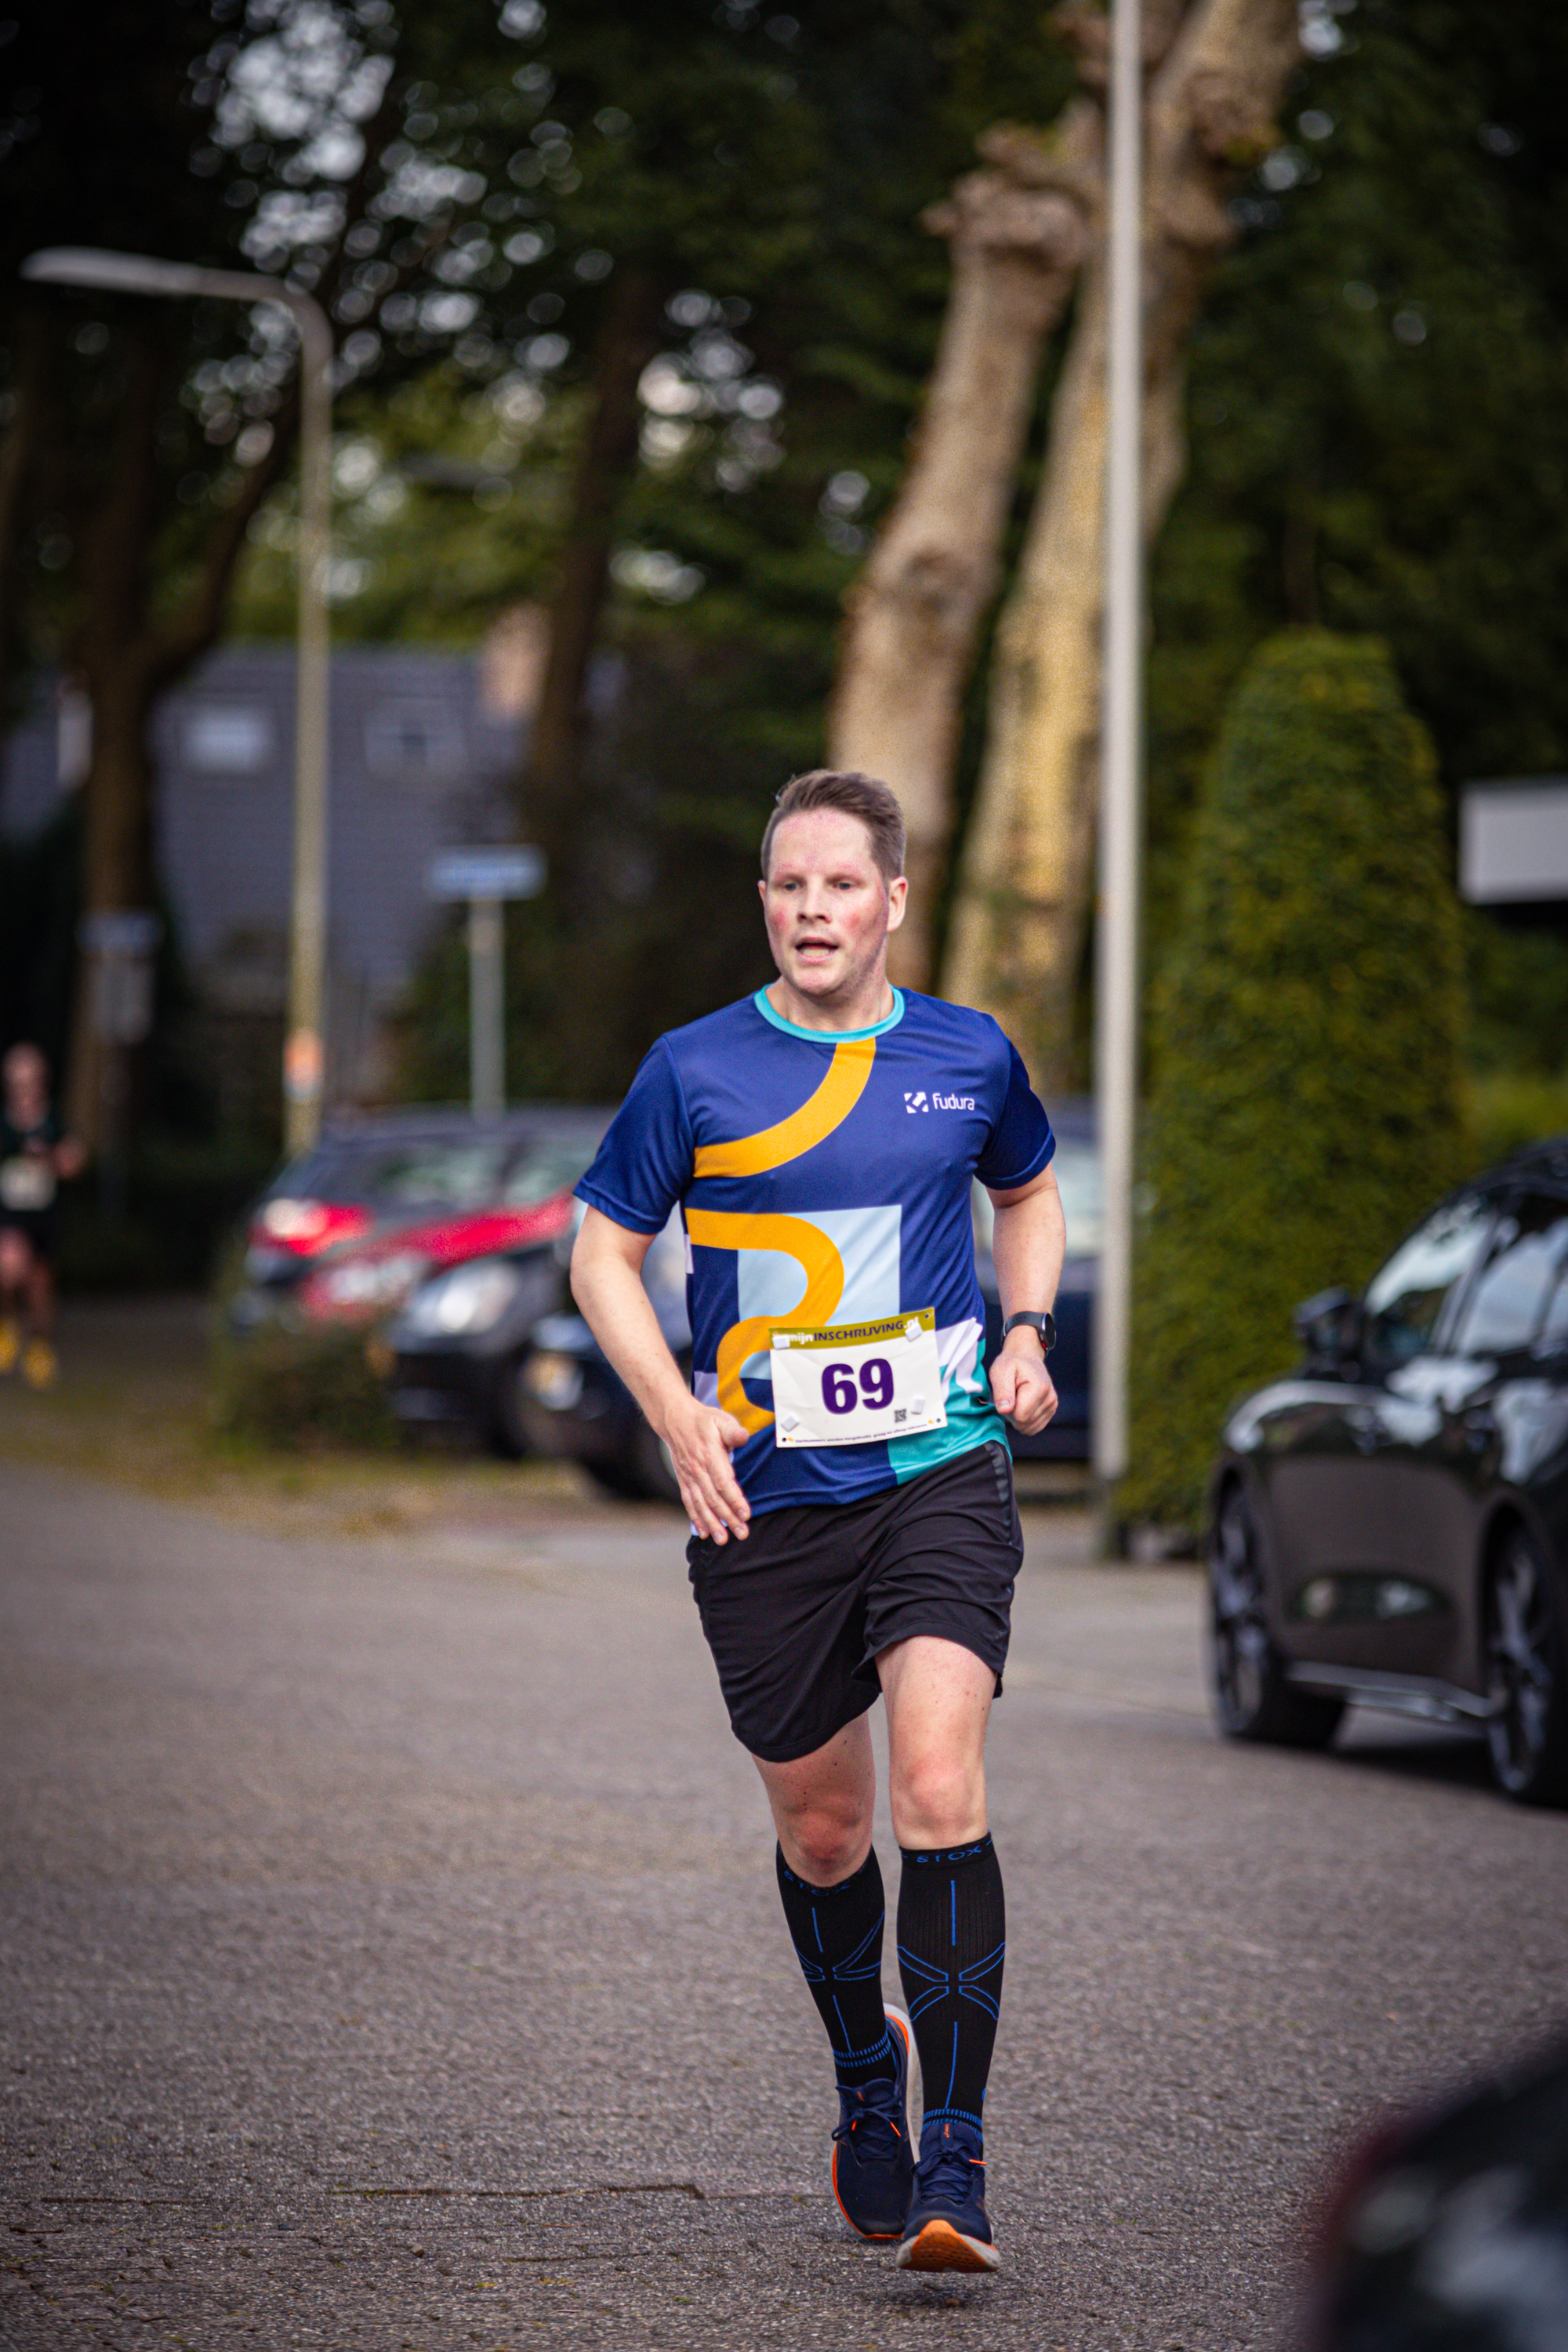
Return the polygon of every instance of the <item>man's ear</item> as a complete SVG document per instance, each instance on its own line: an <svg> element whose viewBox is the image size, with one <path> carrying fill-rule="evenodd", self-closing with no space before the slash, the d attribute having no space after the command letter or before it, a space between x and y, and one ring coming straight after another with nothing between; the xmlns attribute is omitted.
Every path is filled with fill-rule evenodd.
<svg viewBox="0 0 1568 2352"><path fill-rule="evenodd" d="M903 922L907 906L908 884L907 877L900 875L889 881L887 887L889 915L887 927L889 933L899 929Z"/></svg>

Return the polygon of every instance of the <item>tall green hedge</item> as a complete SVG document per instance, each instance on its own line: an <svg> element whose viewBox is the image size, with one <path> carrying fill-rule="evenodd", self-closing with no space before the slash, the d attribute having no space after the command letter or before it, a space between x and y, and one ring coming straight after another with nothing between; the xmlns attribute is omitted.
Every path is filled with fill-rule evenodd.
<svg viewBox="0 0 1568 2352"><path fill-rule="evenodd" d="M1404 704L1388 654L1378 642L1292 630L1258 650L1230 705L1197 811L1184 926L1155 1007L1152 1096L1145 1132L1146 1202L1134 1271L1131 1466L1121 1499L1128 1516L1195 1526L1220 1428L1232 1401L1297 1360L1289 1314L1300 1299L1338 1280L1361 1285L1401 1234L1460 1171L1460 926L1430 747Z"/></svg>

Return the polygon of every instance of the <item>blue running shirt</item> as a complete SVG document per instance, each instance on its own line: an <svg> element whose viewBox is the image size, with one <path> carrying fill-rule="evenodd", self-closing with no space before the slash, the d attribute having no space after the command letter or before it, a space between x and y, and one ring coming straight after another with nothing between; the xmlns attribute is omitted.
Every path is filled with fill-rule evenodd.
<svg viewBox="0 0 1568 2352"><path fill-rule="evenodd" d="M1006 1435L984 1372L984 1309L973 1256L972 1179L1003 1191L1031 1181L1051 1160L1056 1140L1017 1052L989 1015L896 989L892 1012L874 1028L841 1034L801 1029L776 1013L763 992L660 1038L647 1055L576 1196L621 1227L653 1235L679 1202L685 1225L695 1394L732 1412L752 1433L731 1459L753 1512L855 1501L916 1476L953 1455ZM948 1425L913 1436L846 1446L778 1449L774 1442L768 1332L778 1324L852 1324L933 1308Z"/></svg>

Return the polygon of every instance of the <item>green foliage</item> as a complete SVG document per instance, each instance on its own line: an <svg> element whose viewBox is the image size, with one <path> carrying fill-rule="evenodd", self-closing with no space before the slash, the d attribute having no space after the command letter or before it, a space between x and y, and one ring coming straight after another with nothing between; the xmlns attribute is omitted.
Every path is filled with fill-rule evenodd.
<svg viewBox="0 0 1568 2352"><path fill-rule="evenodd" d="M1568 1134L1568 1076L1548 1076L1533 1073L1501 1070L1471 1078L1466 1091L1467 1161L1477 1170L1498 1165L1523 1147L1554 1136Z"/></svg>
<svg viewBox="0 0 1568 2352"><path fill-rule="evenodd" d="M1148 1115L1146 1160L1152 1200L1135 1265L1131 1461L1124 1504L1133 1516L1194 1524L1223 1415L1235 1398L1292 1361L1291 1307L1333 1281L1363 1282L1409 1223L1459 1172L1459 930L1429 745L1404 705L1387 652L1375 643L1303 630L1272 639L1250 663L1221 734L1195 824L1185 919L1158 1002L1159 1073Z"/></svg>
<svg viewBox="0 0 1568 2352"><path fill-rule="evenodd" d="M1557 122L1568 55L1568 13L1529 0L1362 0L1337 53L1309 60L1292 91L1278 148L1238 199L1242 240L1218 268L1190 355L1190 472L1153 562L1151 685L1149 938L1156 964L1178 929L1190 826L1205 761L1230 690L1259 639L1289 623L1376 634L1389 645L1409 699L1433 739L1446 795L1472 779L1568 767L1568 154Z"/></svg>
<svg viewBox="0 0 1568 2352"><path fill-rule="evenodd" d="M1479 1076L1512 1070L1532 1079L1568 1078L1568 941L1559 929L1511 926L1488 912L1466 909L1464 933L1468 1012L1467 1062Z"/></svg>
<svg viewBox="0 0 1568 2352"><path fill-rule="evenodd" d="M252 1441L295 1453L345 1449L391 1450L398 1434L383 1384L369 1362L364 1332L337 1328L297 1332L279 1324L237 1340L225 1335L215 1348L211 1391L212 1426L220 1437Z"/></svg>

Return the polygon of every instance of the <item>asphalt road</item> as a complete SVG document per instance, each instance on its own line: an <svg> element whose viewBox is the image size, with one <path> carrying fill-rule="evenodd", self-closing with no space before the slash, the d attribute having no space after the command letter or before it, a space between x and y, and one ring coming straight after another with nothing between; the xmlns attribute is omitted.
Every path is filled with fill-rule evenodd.
<svg viewBox="0 0 1568 2352"><path fill-rule="evenodd" d="M668 1515L529 1506L395 1540L281 1540L38 1469L0 1468L1 2343L14 2347L1010 2347L1226 2352L1283 2341L1306 2216L1327 2172L1370 2118L1568 2016L1568 1820L1519 1813L1490 1794L1472 1746L1368 1726L1326 1759L1224 1748L1210 1734L1201 1693L1198 1582L1189 1569L1094 1570L1079 1518L1035 1513L993 1754L993 1817L1010 1905L1003 2032L990 2103L991 2201L1007 2266L995 2281L917 2283L842 2230L823 2185L834 2106L819 2031L779 1919L761 1793L728 1732L685 1584L680 1528Z"/></svg>

